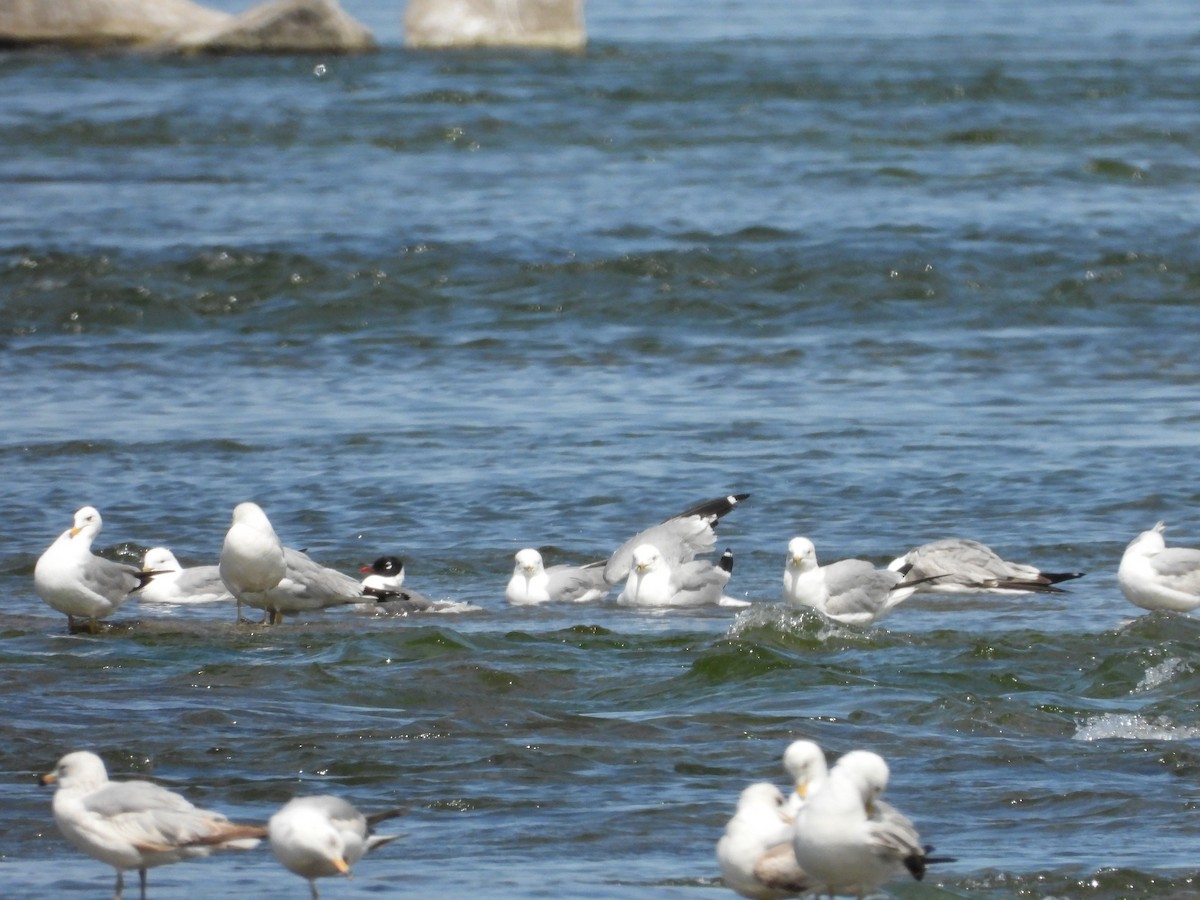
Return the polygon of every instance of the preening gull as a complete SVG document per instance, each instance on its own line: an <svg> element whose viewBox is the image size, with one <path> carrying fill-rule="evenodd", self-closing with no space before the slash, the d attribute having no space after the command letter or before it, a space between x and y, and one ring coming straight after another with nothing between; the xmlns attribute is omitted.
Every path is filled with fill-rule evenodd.
<svg viewBox="0 0 1200 900"><path fill-rule="evenodd" d="M34 587L39 596L52 608L67 615L69 629L74 628L76 617L88 619L88 629L95 631L97 620L113 613L127 600L130 594L149 583L156 573L144 572L133 566L119 563L94 555L91 550L92 543L102 528L102 520L98 511L89 505L75 512L72 527L63 532L39 558L34 569Z"/></svg>
<svg viewBox="0 0 1200 900"><path fill-rule="evenodd" d="M823 750L815 742L808 740L797 740L790 743L786 749L783 758L783 765L791 780L792 790L787 799L784 812L794 818L809 796L821 786L827 777L827 764Z"/></svg>
<svg viewBox="0 0 1200 900"><path fill-rule="evenodd" d="M919 582L917 591L937 593L991 593L1004 594L1037 592L1056 593L1063 591L1054 584L1083 576L1082 572L1048 573L1030 565L1006 561L984 544L968 539L944 539L919 546L891 562L887 568L901 573L909 583Z"/></svg>
<svg viewBox="0 0 1200 900"><path fill-rule="evenodd" d="M672 563L653 545L643 544L634 549L632 569L617 601L618 605L655 608L668 607L686 607L710 604L745 605L724 597L724 587L729 582L733 568L733 554L727 549L716 565L706 560L696 560Z"/></svg>
<svg viewBox="0 0 1200 900"><path fill-rule="evenodd" d="M505 590L505 597L510 604L519 605L538 604L548 602L586 602L604 598L609 592L611 586L605 580L606 561L600 561L581 566L561 564L545 568L540 552L532 548L526 548L516 552L513 572Z"/></svg>
<svg viewBox="0 0 1200 900"><path fill-rule="evenodd" d="M230 528L224 542L219 567L222 579L239 603L267 611L267 621L278 625L286 613L319 609L342 604L360 602L364 597L362 585L356 580L338 571L322 566L300 551L283 546L263 510L256 503L244 502L235 507Z"/></svg>
<svg viewBox="0 0 1200 900"><path fill-rule="evenodd" d="M855 894L861 898L906 870L917 880L923 879L927 863L940 861L928 857L915 828L908 818L880 799L888 780L888 767L881 757L869 751L855 750L840 758L821 787L815 791L797 814L793 838L793 847L798 864L808 873L818 890L832 895L842 893Z"/></svg>
<svg viewBox="0 0 1200 900"><path fill-rule="evenodd" d="M1190 611L1200 606L1200 550L1180 547L1167 548L1164 539L1165 523L1160 521L1152 529L1142 532L1129 543L1124 553L1118 569L1118 583L1127 600L1142 608L1152 610Z"/></svg>
<svg viewBox="0 0 1200 900"><path fill-rule="evenodd" d="M805 537L795 537L789 542L784 575L784 599L789 605L810 607L839 622L857 625L872 624L914 593L916 586L902 584L904 576L892 570L878 569L868 561L859 559L842 560L825 566L819 565L812 541Z"/></svg>
<svg viewBox="0 0 1200 900"><path fill-rule="evenodd" d="M205 856L218 849L250 849L267 833L264 827L235 824L219 813L195 807L181 795L150 782L138 780L110 782L103 760L92 752L80 751L62 756L53 772L40 777L42 785L57 784L53 802L54 820L65 838L78 850L117 869L115 900L122 896L124 870L136 869L139 873L142 900L145 900L148 868Z"/></svg>
<svg viewBox="0 0 1200 900"><path fill-rule="evenodd" d="M293 798L271 817L268 825L270 846L279 861L292 872L309 880L313 900L319 900L316 878L351 874L351 868L368 852L399 837L399 835L372 835L371 828L374 824L403 814L404 810L394 809L366 816L344 799L329 795Z"/></svg>
<svg viewBox="0 0 1200 900"><path fill-rule="evenodd" d="M610 556L605 567L604 578L608 584L615 585L625 581L633 570L635 550L644 544L655 547L661 556L673 566L692 561L698 555L712 550L716 543L715 529L720 519L731 512L749 493L721 497L699 503L668 519L629 538Z"/></svg>
<svg viewBox="0 0 1200 900"><path fill-rule="evenodd" d="M784 797L776 786L767 782L748 785L740 794L735 814L729 821L717 845L716 854L725 886L752 900L770 900L794 896L812 889L812 882L797 863L792 844L793 822L784 809Z"/></svg>
<svg viewBox="0 0 1200 900"><path fill-rule="evenodd" d="M146 551L143 558L142 571L156 573L153 578L141 591L139 597L143 602L172 604L203 603L233 600L233 596L224 585L217 566L198 566L184 569L170 549L163 547L155 547Z"/></svg>
<svg viewBox="0 0 1200 900"><path fill-rule="evenodd" d="M362 590L367 600L374 598L377 602L390 604L416 611L427 610L433 606L433 601L421 594L403 586L406 574L403 561L399 556L390 555L377 558L371 565L361 567L360 573L369 573L361 581Z"/></svg>

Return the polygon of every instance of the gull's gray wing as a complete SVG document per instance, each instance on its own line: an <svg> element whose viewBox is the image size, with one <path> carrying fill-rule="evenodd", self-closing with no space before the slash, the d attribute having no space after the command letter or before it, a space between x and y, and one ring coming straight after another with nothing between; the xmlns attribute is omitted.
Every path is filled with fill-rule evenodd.
<svg viewBox="0 0 1200 900"><path fill-rule="evenodd" d="M714 530L719 520L733 510L740 501L750 494L736 494L705 501L635 535L626 541L610 556L603 577L611 585L623 582L630 573L634 548L642 544L649 544L655 547L664 560L673 566L691 561L698 555L712 549L716 542Z"/></svg>
<svg viewBox="0 0 1200 900"><path fill-rule="evenodd" d="M876 617L888 608L892 595L892 589L903 577L898 572L876 569L869 561L857 559L846 559L822 567L822 572L829 595L826 612L833 617L852 616Z"/></svg>
<svg viewBox="0 0 1200 900"><path fill-rule="evenodd" d="M714 604L719 602L725 586L731 578L731 573L707 560L696 560L672 568L671 583L675 591L675 605L691 605Z"/></svg>
<svg viewBox="0 0 1200 900"><path fill-rule="evenodd" d="M175 582L176 588L183 594L189 597L200 597L211 596L233 598L221 579L218 566L199 566L185 569L179 572Z"/></svg>
<svg viewBox="0 0 1200 900"><path fill-rule="evenodd" d="M85 563L80 572L80 579L85 587L104 597L111 599L121 598L147 583L153 576L133 566L120 563L98 556L92 555Z"/></svg>
<svg viewBox="0 0 1200 900"><path fill-rule="evenodd" d="M1149 562L1156 578L1166 586L1176 590L1195 594L1200 592L1200 549L1181 548L1168 548L1149 558Z"/></svg>
<svg viewBox="0 0 1200 900"><path fill-rule="evenodd" d="M951 585L960 585L981 590L1024 591L1054 593L1062 591L1053 584L1080 576L1084 573L1046 573L1031 565L1006 561L984 544L974 540L954 538L936 541L917 547L903 557L908 567L899 567L909 583L924 582L924 590L935 590Z"/></svg>
<svg viewBox="0 0 1200 900"><path fill-rule="evenodd" d="M302 552L285 547L284 556L286 569L284 577L276 587L266 592L266 596L277 595L316 605L330 605L340 602L355 602L362 599L363 589L359 581L335 570L320 565Z"/></svg>
<svg viewBox="0 0 1200 900"><path fill-rule="evenodd" d="M599 599L608 593L611 587L605 579L606 561L598 561L583 566L555 565L545 570L548 577L547 590L552 600L560 602L574 602L590 599Z"/></svg>

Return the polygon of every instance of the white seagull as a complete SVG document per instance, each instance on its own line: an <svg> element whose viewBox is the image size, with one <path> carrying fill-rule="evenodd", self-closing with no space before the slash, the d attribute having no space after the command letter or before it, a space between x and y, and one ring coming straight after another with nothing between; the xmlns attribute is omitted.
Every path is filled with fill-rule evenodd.
<svg viewBox="0 0 1200 900"><path fill-rule="evenodd" d="M716 545L715 529L720 520L750 495L745 493L721 497L699 503L670 518L629 538L610 556L605 567L604 580L612 586L626 581L634 567L634 553L642 545L654 546L661 556L673 566L692 561L698 555L711 551Z"/></svg>
<svg viewBox="0 0 1200 900"><path fill-rule="evenodd" d="M300 551L283 546L265 514L257 504L245 502L235 507L230 528L225 538L219 567L222 579L239 603L267 611L266 621L279 625L285 613L320 609L335 605L360 602L364 596L362 585L356 580L340 572L322 566Z"/></svg>
<svg viewBox="0 0 1200 900"><path fill-rule="evenodd" d="M605 581L604 572L607 561L598 561L583 566L557 565L546 568L540 552L532 548L525 548L516 552L513 572L505 590L505 598L512 605L530 605L551 602L587 602L604 598L609 592L611 586Z"/></svg>
<svg viewBox="0 0 1200 900"><path fill-rule="evenodd" d="M847 559L823 566L819 565L812 541L805 537L795 537L789 542L784 574L784 599L791 606L813 608L830 618L847 624L862 625L874 623L915 592L917 586L903 584L904 576L897 572L885 569L878 569L867 560Z"/></svg>
<svg viewBox="0 0 1200 900"><path fill-rule="evenodd" d="M351 874L351 868L368 852L395 839L400 835L374 835L369 831L374 824L403 814L404 810L396 809L365 816L346 800L330 795L293 798L270 818L268 825L270 847L278 859L288 870L309 880L312 900L320 900L316 880L320 877Z"/></svg>
<svg viewBox="0 0 1200 900"><path fill-rule="evenodd" d="M131 593L145 586L154 576L156 572L144 572L133 566L119 563L94 555L91 550L92 543L102 528L102 520L98 510L86 505L75 513L72 527L63 532L39 558L34 569L34 587L39 596L52 608L67 615L69 629L74 629L76 617L88 619L88 630L95 632L98 620L113 613L126 601Z"/></svg>
<svg viewBox="0 0 1200 900"><path fill-rule="evenodd" d="M733 568L733 554L727 549L716 565L706 560L679 561L666 559L658 547L643 543L634 549L632 559L633 564L625 585L616 602L622 606L654 608L699 606L709 604L740 605L744 603L724 597L724 587L730 580Z"/></svg>
<svg viewBox="0 0 1200 900"><path fill-rule="evenodd" d="M1038 593L1057 593L1063 590L1055 584L1083 576L1082 572L1047 573L1031 565L1006 561L984 544L968 539L944 539L919 546L891 562L887 568L901 573L909 583L919 582L917 591L935 593L992 593L997 594Z"/></svg>
<svg viewBox="0 0 1200 900"><path fill-rule="evenodd" d="M121 899L124 870L138 870L142 900L145 900L148 868L206 856L217 849L250 849L267 833L265 827L233 824L221 813L197 808L181 795L144 780L110 782L103 760L92 752L80 751L62 756L53 772L40 777L42 785L57 784L52 804L55 821L62 834L78 850L116 869L115 900Z"/></svg>
<svg viewBox="0 0 1200 900"><path fill-rule="evenodd" d="M766 782L748 785L740 794L735 814L729 821L717 845L716 854L725 886L751 900L771 900L794 896L812 889L812 882L797 863L792 845L793 821L785 812L783 795L775 785Z"/></svg>
<svg viewBox="0 0 1200 900"><path fill-rule="evenodd" d="M156 573L151 581L141 591L140 598L143 602L173 604L203 603L233 600L233 596L222 582L218 566L198 566L184 569L170 549L163 547L154 547L144 553L142 568L144 572Z"/></svg>
<svg viewBox="0 0 1200 900"><path fill-rule="evenodd" d="M1118 571L1118 583L1127 600L1142 608L1152 610L1190 611L1200 606L1200 550L1180 547L1167 548L1163 535L1166 525L1160 521L1150 530L1142 532L1129 543L1121 560Z"/></svg>
<svg viewBox="0 0 1200 900"><path fill-rule="evenodd" d="M929 858L911 821L893 807L882 803L881 796L888 782L888 768L883 758L872 752L859 750L848 753L839 759L822 786L814 792L798 813L793 834L793 847L798 864L807 872L818 890L831 894L853 894L862 898L906 870L917 880L923 879L927 863L941 861Z"/></svg>
<svg viewBox="0 0 1200 900"><path fill-rule="evenodd" d="M815 742L808 740L797 740L790 743L786 749L783 758L783 765L791 780L792 790L787 799L785 813L794 818L809 796L823 784L827 776L827 764L823 750Z"/></svg>

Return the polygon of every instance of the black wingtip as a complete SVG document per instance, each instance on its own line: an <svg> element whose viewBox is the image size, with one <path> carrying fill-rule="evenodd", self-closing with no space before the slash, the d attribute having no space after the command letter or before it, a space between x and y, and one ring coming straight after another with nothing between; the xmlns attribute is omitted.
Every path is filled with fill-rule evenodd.
<svg viewBox="0 0 1200 900"><path fill-rule="evenodd" d="M1040 574L1052 584L1083 577L1086 573L1080 572L1058 573L1048 573L1044 572Z"/></svg>
<svg viewBox="0 0 1200 900"><path fill-rule="evenodd" d="M408 807L400 807L374 813L365 816L367 822L369 826L374 826L380 822L406 815L408 811Z"/></svg>
<svg viewBox="0 0 1200 900"><path fill-rule="evenodd" d="M717 564L719 568L728 573L732 574L734 566L734 557L731 549L726 548L719 560Z"/></svg>
<svg viewBox="0 0 1200 900"><path fill-rule="evenodd" d="M903 861L905 867L916 881L920 881L923 879L926 869L927 858L922 854L915 853L906 857Z"/></svg>
<svg viewBox="0 0 1200 900"><path fill-rule="evenodd" d="M711 524L715 526L718 521L733 510L738 504L750 496L748 493L732 494L704 501L693 506L670 518L683 518L695 516L710 520Z"/></svg>

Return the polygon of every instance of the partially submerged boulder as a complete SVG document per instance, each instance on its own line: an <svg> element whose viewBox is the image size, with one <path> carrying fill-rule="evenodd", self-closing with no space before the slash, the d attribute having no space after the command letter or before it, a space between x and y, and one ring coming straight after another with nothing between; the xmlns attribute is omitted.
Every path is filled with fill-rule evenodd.
<svg viewBox="0 0 1200 900"><path fill-rule="evenodd" d="M0 46L45 45L86 48L98 48L171 42L181 35L220 28L233 19L231 15L204 7L186 0L0 0Z"/></svg>
<svg viewBox="0 0 1200 900"><path fill-rule="evenodd" d="M347 14L335 0L270 0L237 16L207 8L186 0L0 0L0 46L50 45L71 48L142 47L158 51L233 53L355 52L374 49L375 43L370 31Z"/></svg>
<svg viewBox="0 0 1200 900"><path fill-rule="evenodd" d="M335 0L271 0L242 13L208 34L198 33L188 36L179 42L180 49L204 52L231 53L359 52L374 49L375 41L370 31L344 11Z"/></svg>
<svg viewBox="0 0 1200 900"><path fill-rule="evenodd" d="M586 34L583 15L583 0L409 0L405 16L405 46L417 48L440 48L494 46L533 47L575 51L586 45Z"/></svg>

